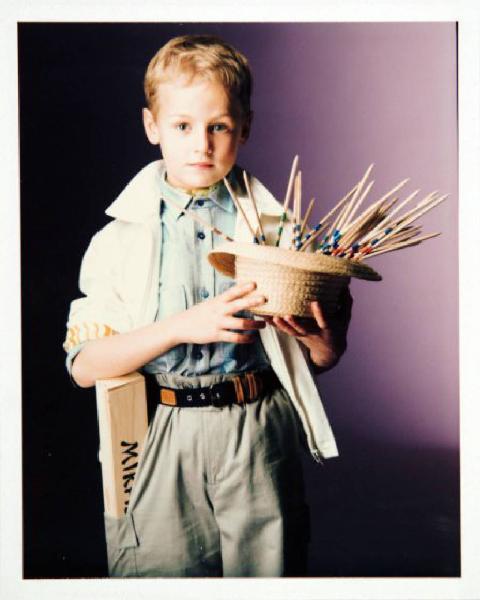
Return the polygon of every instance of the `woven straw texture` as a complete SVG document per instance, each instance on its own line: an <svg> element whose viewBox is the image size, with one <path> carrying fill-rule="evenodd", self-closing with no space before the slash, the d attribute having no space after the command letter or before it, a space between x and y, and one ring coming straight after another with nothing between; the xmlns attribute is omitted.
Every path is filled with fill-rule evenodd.
<svg viewBox="0 0 480 600"><path fill-rule="evenodd" d="M351 277L379 281L382 277L368 266L344 259L321 254L303 253L270 246L261 246L248 243L230 242L209 253L208 260L217 269L226 275L235 278L238 282L247 281L256 281L257 287L254 293L265 295L268 301L260 307L251 310L254 314L280 316L289 314L298 316L311 317L310 301L319 300L325 312L335 312L342 289L348 285Z"/></svg>
<svg viewBox="0 0 480 600"><path fill-rule="evenodd" d="M234 278L235 268L235 257L239 256L282 266L326 274L344 276L377 281L381 280L381 276L369 266L343 258L325 255L320 253L299 252L273 246L266 246L243 242L227 242L208 254L208 260L216 269L229 276Z"/></svg>
<svg viewBox="0 0 480 600"><path fill-rule="evenodd" d="M338 300L342 288L348 285L350 278L307 271L264 262L242 257L237 257L236 264L236 280L240 282L245 281L257 281L257 287L255 294L265 295L268 300L265 304L251 310L254 314L279 316L291 314L298 316L312 316L309 303L314 300L319 300L324 310L331 313L336 311Z"/></svg>

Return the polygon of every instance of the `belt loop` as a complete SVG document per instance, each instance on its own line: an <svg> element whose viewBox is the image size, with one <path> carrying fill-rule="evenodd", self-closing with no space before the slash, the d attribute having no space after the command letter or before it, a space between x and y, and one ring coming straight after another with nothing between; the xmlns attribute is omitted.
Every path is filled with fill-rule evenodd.
<svg viewBox="0 0 480 600"><path fill-rule="evenodd" d="M259 396L262 392L264 388L264 382L261 375L259 374L254 374L255 387L256 395Z"/></svg>
<svg viewBox="0 0 480 600"><path fill-rule="evenodd" d="M240 376L235 376L233 379L238 404L243 405L245 404L245 398Z"/></svg>
<svg viewBox="0 0 480 600"><path fill-rule="evenodd" d="M255 377L253 373L248 372L246 375L249 391L249 400L252 401L256 396L256 392Z"/></svg>
<svg viewBox="0 0 480 600"><path fill-rule="evenodd" d="M260 376L259 378L256 373L252 373L252 382L254 398L255 399L259 397L260 393L259 385L261 381L261 380Z"/></svg>

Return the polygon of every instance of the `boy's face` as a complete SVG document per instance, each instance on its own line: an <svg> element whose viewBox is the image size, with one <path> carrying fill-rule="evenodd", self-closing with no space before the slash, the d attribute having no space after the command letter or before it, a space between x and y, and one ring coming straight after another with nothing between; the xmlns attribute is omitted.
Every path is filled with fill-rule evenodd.
<svg viewBox="0 0 480 600"><path fill-rule="evenodd" d="M234 111L225 89L220 83L198 78L190 81L181 76L161 84L158 91L159 105L156 116L148 109L144 109L143 115L146 134L151 144L160 145L167 171L167 180L171 185L186 190L209 187L226 176L236 161L239 145L247 140L249 129L249 120L240 117L240 110Z"/></svg>

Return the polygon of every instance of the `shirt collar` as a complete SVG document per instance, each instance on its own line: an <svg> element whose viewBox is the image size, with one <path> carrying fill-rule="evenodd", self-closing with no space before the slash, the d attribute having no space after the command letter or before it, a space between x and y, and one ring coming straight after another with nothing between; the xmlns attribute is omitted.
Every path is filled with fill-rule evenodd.
<svg viewBox="0 0 480 600"><path fill-rule="evenodd" d="M206 189L189 192L173 187L167 180L167 173L165 169L159 178L162 197L166 198L168 205L168 199L170 199L177 205L185 209L194 207L195 202L201 199L207 199L212 201L215 205L229 213L233 213L234 209L234 205L229 193L223 181L220 181ZM228 180L234 191L238 189L239 184L233 168L228 175ZM170 203L169 208L177 213L176 220L184 213Z"/></svg>
<svg viewBox="0 0 480 600"><path fill-rule="evenodd" d="M160 192L159 183L165 169L163 160L156 160L146 165L132 178L110 206L105 211L108 216L127 222L140 223L151 222L158 219L159 213ZM259 213L276 217L282 215L282 207L262 184L259 180L253 177L251 181L252 193L256 201ZM243 179L240 167L235 167L235 174L238 183ZM240 189L238 197L241 202L245 197L245 193L238 185Z"/></svg>

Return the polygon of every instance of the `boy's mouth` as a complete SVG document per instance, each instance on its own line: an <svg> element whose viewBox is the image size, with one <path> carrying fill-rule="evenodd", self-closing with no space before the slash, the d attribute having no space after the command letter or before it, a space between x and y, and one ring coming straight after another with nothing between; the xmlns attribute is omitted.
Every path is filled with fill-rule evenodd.
<svg viewBox="0 0 480 600"><path fill-rule="evenodd" d="M197 168L206 169L211 168L214 166L213 163L203 162L198 162L196 163L189 163L189 166Z"/></svg>

